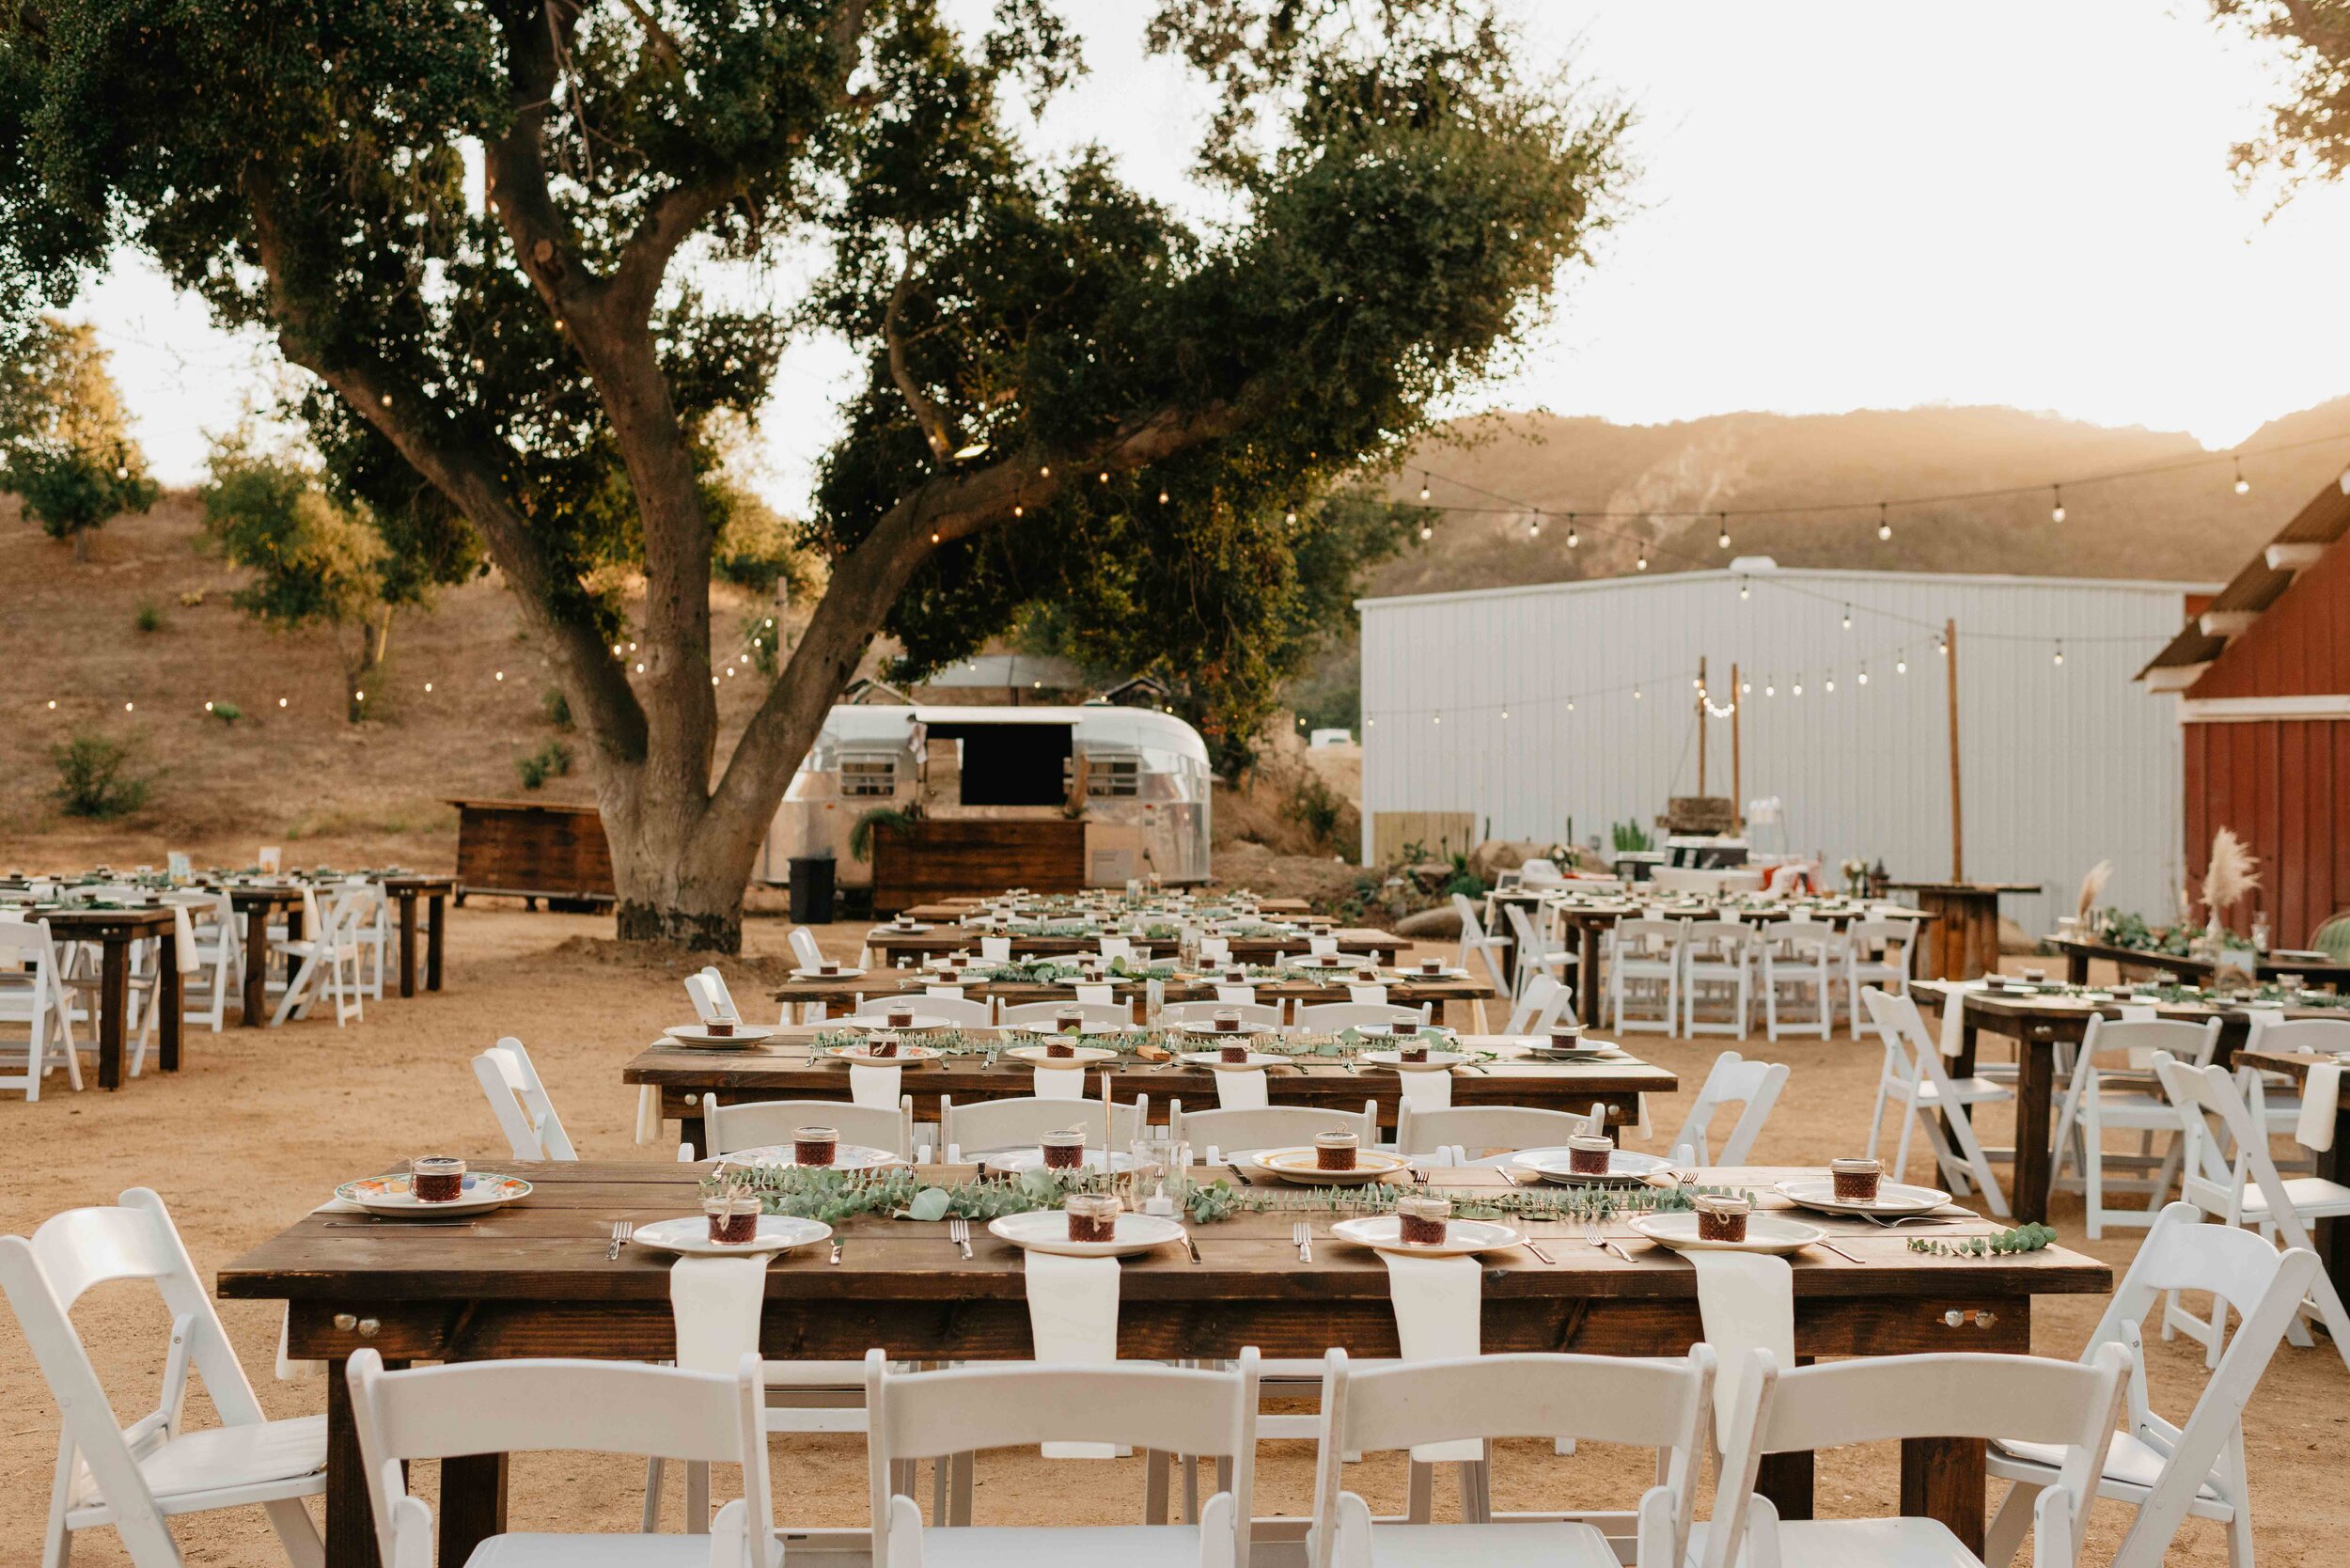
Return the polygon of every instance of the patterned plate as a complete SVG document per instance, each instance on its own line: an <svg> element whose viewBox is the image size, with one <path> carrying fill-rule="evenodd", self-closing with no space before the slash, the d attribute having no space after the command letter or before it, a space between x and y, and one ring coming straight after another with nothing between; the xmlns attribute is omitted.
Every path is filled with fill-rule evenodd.
<svg viewBox="0 0 2350 1568"><path fill-rule="evenodd" d="M409 1173L389 1174L343 1184L336 1189L337 1197L379 1215L410 1218L426 1218L490 1212L526 1196L533 1190L530 1182L496 1173L468 1171L462 1178L462 1197L446 1202L421 1202L413 1196Z"/></svg>
<svg viewBox="0 0 2350 1568"><path fill-rule="evenodd" d="M894 1153L881 1149L844 1143L836 1145L835 1158L829 1169L860 1170L907 1164ZM781 1144L744 1149L724 1155L721 1164L767 1167L791 1167L797 1164L794 1144Z"/></svg>
<svg viewBox="0 0 2350 1568"><path fill-rule="evenodd" d="M1627 1220L1631 1229L1649 1240L1677 1251L1739 1251L1787 1255L1825 1239L1825 1232L1813 1226L1763 1214L1749 1215L1746 1240L1738 1242L1701 1240L1697 1235L1698 1217L1693 1212L1637 1215Z"/></svg>
<svg viewBox="0 0 2350 1568"><path fill-rule="evenodd" d="M1354 1169L1338 1171L1321 1169L1316 1149L1305 1146L1259 1150L1249 1159L1257 1168L1294 1184L1314 1186L1363 1184L1410 1170L1412 1163L1407 1157L1384 1151L1358 1149Z"/></svg>
<svg viewBox="0 0 2350 1568"><path fill-rule="evenodd" d="M1004 1052L1005 1056L1045 1069L1081 1068L1092 1063L1115 1059L1119 1053L1103 1047L1074 1046L1070 1055L1060 1056L1051 1055L1043 1045L1013 1047Z"/></svg>
<svg viewBox="0 0 2350 1568"><path fill-rule="evenodd" d="M832 1228L819 1221L794 1216L763 1215L757 1220L757 1240L734 1246L709 1241L707 1217L699 1215L659 1221L636 1227L629 1239L637 1245L684 1255L712 1256L737 1256L785 1251L820 1243L832 1237Z"/></svg>
<svg viewBox="0 0 2350 1568"><path fill-rule="evenodd" d="M1520 1232L1507 1225L1455 1217L1448 1220L1446 1239L1441 1243L1427 1245L1402 1243L1400 1236L1401 1218L1391 1214L1351 1218L1334 1223L1330 1228L1332 1236L1377 1250L1419 1257L1455 1257L1518 1247L1525 1240Z"/></svg>
<svg viewBox="0 0 2350 1568"><path fill-rule="evenodd" d="M1061 1210L1042 1210L1002 1216L988 1222L989 1232L1023 1250L1075 1257L1114 1257L1141 1253L1183 1239L1181 1223L1170 1217L1126 1213L1116 1215L1113 1242L1070 1242L1066 1215Z"/></svg>

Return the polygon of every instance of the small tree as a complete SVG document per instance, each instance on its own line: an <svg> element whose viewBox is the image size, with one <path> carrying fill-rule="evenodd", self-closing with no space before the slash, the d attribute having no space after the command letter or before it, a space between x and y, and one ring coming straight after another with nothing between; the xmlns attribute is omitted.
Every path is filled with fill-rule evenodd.
<svg viewBox="0 0 2350 1568"><path fill-rule="evenodd" d="M241 431L214 445L211 481L202 494L207 529L232 563L254 571L254 578L231 596L238 609L277 631L321 626L328 630L337 649L346 682L348 721L365 718L365 693L385 658L394 614L402 605L424 604L433 583L458 580L473 564L461 533L446 534L447 547L436 555L414 552L402 558L389 547L387 530L363 501L338 499L323 486L316 471L290 452L259 449L249 431Z"/></svg>
<svg viewBox="0 0 2350 1568"><path fill-rule="evenodd" d="M54 538L71 541L76 562L87 560L88 535L123 511L147 511L160 494L138 445L128 432L118 391L107 369L107 355L90 327L39 318L22 333L0 372L0 486L20 496L25 512Z"/></svg>

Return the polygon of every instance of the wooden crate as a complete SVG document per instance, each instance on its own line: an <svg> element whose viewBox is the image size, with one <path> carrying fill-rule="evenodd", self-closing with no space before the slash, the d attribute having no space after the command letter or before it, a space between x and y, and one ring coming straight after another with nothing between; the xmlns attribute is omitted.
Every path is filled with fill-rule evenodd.
<svg viewBox="0 0 2350 1568"><path fill-rule="evenodd" d="M459 898L474 893L594 903L612 903L616 892L608 842L595 808L540 802L450 800L461 813L457 875Z"/></svg>
<svg viewBox="0 0 2350 1568"><path fill-rule="evenodd" d="M922 819L903 827L875 822L871 835L873 908L879 915L946 898L980 896L1021 886L1039 893L1075 893L1086 885L1085 822L1057 817L1034 819Z"/></svg>

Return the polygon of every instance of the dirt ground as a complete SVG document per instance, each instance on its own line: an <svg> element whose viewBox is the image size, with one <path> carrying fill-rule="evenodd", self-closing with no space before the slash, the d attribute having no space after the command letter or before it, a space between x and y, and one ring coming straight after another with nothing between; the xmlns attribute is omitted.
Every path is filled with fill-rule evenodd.
<svg viewBox="0 0 2350 1568"><path fill-rule="evenodd" d="M49 1215L148 1184L168 1200L198 1267L209 1272L303 1215L341 1182L431 1147L501 1158L501 1140L466 1062L504 1033L526 1041L582 1152L592 1159L669 1159L674 1149L632 1143L634 1095L618 1082L620 1064L681 1011L682 958L623 953L611 945L609 917L554 916L478 903L453 913L446 992L370 1005L365 1023L341 1031L321 1019L275 1030L191 1034L181 1074L139 1077L116 1093L53 1091L36 1105L0 1098L0 1140L9 1175L0 1185L0 1231L28 1231ZM2342 1562L2341 1482L2350 1372L2322 1338L2316 1349L2281 1348L2247 1417L2260 1555L2270 1568ZM1766 1163L1818 1163L1863 1144L1878 1049L1841 1039L1738 1047L1793 1064L1794 1075L1756 1155ZM35 1562L59 1423L13 1317L0 1315L0 1565ZM1132 1463L1114 1463L1072 1487L1069 1467L1023 1453L982 1458L979 1522L1113 1522L1134 1518L1140 1487ZM517 1457L513 1468L513 1528L634 1528L641 1493L641 1465L562 1454ZM76 1317L125 1423L144 1413L162 1371L166 1325L150 1289L118 1284L86 1296ZM1588 1446L1569 1458L1519 1443L1496 1466L1499 1507L1630 1507L1645 1483L1647 1456ZM787 1524L861 1525L866 1513L862 1439L822 1436L774 1441L778 1513ZM279 1311L268 1303L221 1302L220 1311L270 1414L286 1418L323 1409L321 1384L271 1377ZM1890 1447L1823 1454L1817 1492L1822 1514L1888 1512L1897 1496L1897 1462ZM190 1563L268 1563L282 1560L257 1508L193 1517L177 1528ZM1652 1107L1660 1151L1723 1040L1693 1043L1642 1036L1635 1048L1680 1074L1689 1088ZM1258 1512L1297 1514L1308 1507L1310 1444L1281 1441L1263 1450ZM2195 1346L2155 1341L2148 1347L2156 1408L2183 1418L2203 1383ZM2102 1306L2094 1298L2057 1297L2035 1310L2035 1348L2049 1356L2075 1356ZM2067 1244L2125 1267L2137 1237L2083 1243L2078 1200L2060 1194L2053 1218ZM2170 1561L2218 1565L2226 1557L2218 1527L2189 1520ZM1386 1455L1355 1482L1382 1510L1400 1503L1402 1460ZM2128 1515L2100 1503L2085 1562L2107 1561ZM127 1561L110 1530L79 1541L77 1565ZM783 953L786 926L760 920L748 932L753 957ZM848 956L857 933L839 926L822 932L826 950ZM200 1395L190 1403L194 1425L212 1419Z"/></svg>

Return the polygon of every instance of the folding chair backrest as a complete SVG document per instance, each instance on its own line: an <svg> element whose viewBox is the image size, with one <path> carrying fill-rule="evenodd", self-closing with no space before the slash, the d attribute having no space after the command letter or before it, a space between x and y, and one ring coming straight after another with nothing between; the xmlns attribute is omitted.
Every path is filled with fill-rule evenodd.
<svg viewBox="0 0 2350 1568"><path fill-rule="evenodd" d="M1543 950L1543 945L1522 905L1514 901L1500 905L1517 948L1517 958L1520 964L1528 963Z"/></svg>
<svg viewBox="0 0 2350 1568"><path fill-rule="evenodd" d="M1397 1151L1404 1155L1424 1156L1458 1147L1473 1161L1489 1152L1563 1146L1571 1136L1604 1130L1604 1110L1599 1111L1600 1126L1595 1130L1589 1115L1539 1108L1503 1105L1451 1106L1440 1109L1417 1109L1406 1100L1399 1109Z"/></svg>
<svg viewBox="0 0 2350 1568"><path fill-rule="evenodd" d="M1860 993L1865 1011L1890 1053L1895 1051L1905 1074L1914 1082L1929 1062L1939 1073L1939 1044L1927 1030L1916 1000L1910 996L1888 993L1873 986L1863 986ZM1949 1005L1955 1008L1959 1005L1954 998Z"/></svg>
<svg viewBox="0 0 2350 1568"><path fill-rule="evenodd" d="M2215 1017L2202 1024L2178 1020L2121 1021L2095 1015L2089 1020L2076 1071L2092 1065L2107 1072L2121 1066L2141 1072L2152 1071L2154 1056L2158 1051L2198 1067L2208 1063L2216 1053L2221 1021Z"/></svg>
<svg viewBox="0 0 2350 1568"><path fill-rule="evenodd" d="M804 926L793 926L789 934L789 942L799 966L810 970L818 968L823 961L821 949L813 933Z"/></svg>
<svg viewBox="0 0 2350 1568"><path fill-rule="evenodd" d="M2307 1229L2269 1152L2265 1132L2258 1125L2229 1071L2216 1064L2196 1068L2158 1052L2154 1064L2165 1090L2181 1113L2186 1146L2183 1181L2199 1181L2241 1191L2247 1184L2258 1188L2267 1206L2270 1219L2291 1246L2309 1247L2311 1244ZM2232 1170L2214 1134L2223 1130L2235 1153Z"/></svg>
<svg viewBox="0 0 2350 1568"><path fill-rule="evenodd" d="M1792 1071L1787 1065L1747 1060L1735 1052L1722 1052L1716 1059L1672 1147L1686 1145L1694 1150L1699 1165L1744 1166ZM1725 1104L1739 1104L1740 1112L1718 1153L1713 1152L1707 1139L1715 1111Z"/></svg>
<svg viewBox="0 0 2350 1568"><path fill-rule="evenodd" d="M888 1483L883 1457L902 1461L1056 1441L1103 1443L1232 1460L1243 1476L1251 1461L1259 1374L1257 1352L1244 1348L1232 1371L1189 1370L1122 1361L1102 1366L983 1365L914 1373L891 1373L884 1351L867 1354L867 1387L874 1486L879 1494Z"/></svg>
<svg viewBox="0 0 2350 1568"><path fill-rule="evenodd" d="M1324 1032L1369 1026L1392 1027L1411 1027L1426 1023L1431 1015L1429 1003L1414 1007L1382 1003L1375 1004L1349 1002L1300 1005L1295 1012L1295 1027L1301 1030Z"/></svg>
<svg viewBox="0 0 2350 1568"><path fill-rule="evenodd" d="M506 1037L473 1060L475 1070L515 1159L570 1161L578 1157L555 1106L527 1053L516 1037Z"/></svg>
<svg viewBox="0 0 2350 1568"><path fill-rule="evenodd" d="M1006 1027L1027 1027L1042 1025L1049 1029L1055 1026L1058 1015L1063 1009L1073 1009L1082 1012L1086 1027L1118 1029L1132 1028L1134 1016L1131 1007L1115 1004L1047 1001L1000 1007L995 1022Z"/></svg>
<svg viewBox="0 0 2350 1568"><path fill-rule="evenodd" d="M1617 957L1654 961L1678 953L1686 920L1641 917L1619 919L1614 928Z"/></svg>
<svg viewBox="0 0 2350 1568"><path fill-rule="evenodd" d="M1733 962L1743 958L1757 933L1735 917L1687 921L1683 943L1690 957L1711 963Z"/></svg>
<svg viewBox="0 0 2350 1568"><path fill-rule="evenodd" d="M1170 1140L1187 1140L1197 1151L1213 1147L1221 1158L1269 1148L1309 1145L1317 1134L1335 1131L1353 1132L1364 1148L1377 1140L1376 1102L1368 1103L1360 1113L1314 1106L1277 1105L1251 1108L1183 1110L1179 1100L1169 1106L1168 1134Z"/></svg>
<svg viewBox="0 0 2350 1568"><path fill-rule="evenodd" d="M2202 1223L2202 1213L2192 1203L2178 1201L2167 1205L2154 1223L2089 1340L2090 1348L2122 1340L2121 1325L2138 1322L2160 1304L2166 1292L2187 1291L2213 1294L2248 1320L2272 1293L2280 1277L2291 1271L2292 1249L2282 1250L2255 1231L2225 1225Z"/></svg>
<svg viewBox="0 0 2350 1568"><path fill-rule="evenodd" d="M429 1562L431 1517L424 1502L407 1494L404 1461L472 1454L563 1450L742 1465L744 1494L741 1510L713 1527L713 1535L740 1529L749 1563L763 1566L774 1559L760 1371L757 1354L746 1355L732 1376L627 1361L539 1358L474 1361L397 1372L384 1372L379 1355L369 1347L353 1354L348 1367L354 1419L384 1563Z"/></svg>
<svg viewBox="0 0 2350 1568"><path fill-rule="evenodd" d="M845 1101L800 1099L756 1101L720 1105L714 1093L702 1097L707 1152L713 1156L791 1143L799 1127L826 1126L836 1129L845 1142L883 1149L909 1161L914 1154L911 1097L903 1097L898 1108L860 1105Z"/></svg>
<svg viewBox="0 0 2350 1568"><path fill-rule="evenodd" d="M1073 1127L1083 1129L1088 1147L1120 1150L1138 1137L1147 1112L1148 1096L1140 1096L1132 1104L1117 1105L1092 1099L1014 1098L958 1105L941 1096L941 1137L952 1158L958 1151L963 1157L1032 1144L1042 1132Z"/></svg>
<svg viewBox="0 0 2350 1568"><path fill-rule="evenodd" d="M2255 1013L2252 1035L2245 1048L2290 1054L2306 1052L2323 1055L2350 1052L2350 1019L2321 1019L2278 1020Z"/></svg>
<svg viewBox="0 0 2350 1568"><path fill-rule="evenodd" d="M1908 973L1914 950L1917 928L1915 922L1904 919L1872 918L1855 921L1847 928L1846 938L1851 950L1865 962L1882 962L1896 964L1903 973Z"/></svg>
<svg viewBox="0 0 2350 1568"><path fill-rule="evenodd" d="M1552 1010L1554 999L1561 987L1561 982L1546 973L1531 976L1503 1032L1513 1035L1535 1032L1556 1019L1555 1010L1545 1018L1545 1010Z"/></svg>
<svg viewBox="0 0 2350 1568"><path fill-rule="evenodd" d="M1244 1025L1278 1028L1285 1022L1281 1006L1277 1003L1231 1002L1211 1000L1166 1004L1160 1013L1160 1022L1167 1024L1211 1021L1216 1012L1228 1009L1237 1010Z"/></svg>

